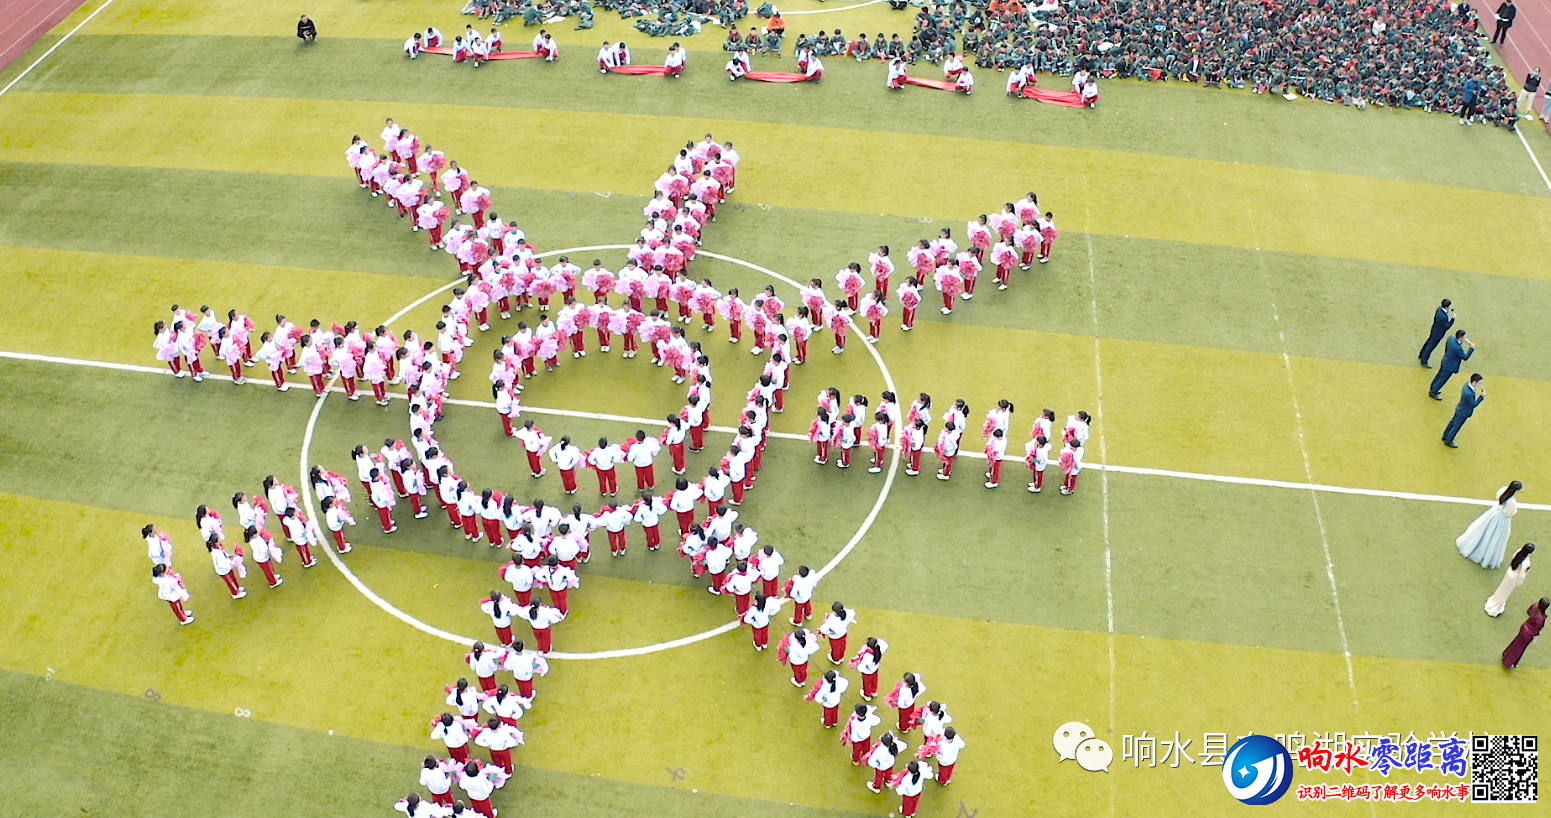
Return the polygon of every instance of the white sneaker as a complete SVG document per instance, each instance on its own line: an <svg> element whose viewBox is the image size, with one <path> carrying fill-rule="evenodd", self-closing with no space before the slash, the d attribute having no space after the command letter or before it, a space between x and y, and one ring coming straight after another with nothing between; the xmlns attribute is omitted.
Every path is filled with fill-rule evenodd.
<svg viewBox="0 0 1551 818"><path fill-rule="evenodd" d="M941 309L941 313L948 316L952 312L951 308L945 307Z"/></svg>
<svg viewBox="0 0 1551 818"><path fill-rule="evenodd" d="M883 470L880 467L874 466L868 469L869 473L879 473Z"/></svg>

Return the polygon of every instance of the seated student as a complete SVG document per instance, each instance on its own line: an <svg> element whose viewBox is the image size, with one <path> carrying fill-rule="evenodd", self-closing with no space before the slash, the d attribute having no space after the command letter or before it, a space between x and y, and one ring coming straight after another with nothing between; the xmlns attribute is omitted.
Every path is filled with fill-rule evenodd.
<svg viewBox="0 0 1551 818"><path fill-rule="evenodd" d="M729 28L727 40L723 44L723 50L731 52L737 52L742 46L742 40L736 28Z"/></svg>
<svg viewBox="0 0 1551 818"><path fill-rule="evenodd" d="M768 33L773 33L779 36L784 36L786 25L784 19L777 9L764 30Z"/></svg>
<svg viewBox="0 0 1551 818"><path fill-rule="evenodd" d="M297 35L305 44L309 44L315 41L317 37L317 30L315 24L306 15L302 15L297 26Z"/></svg>
<svg viewBox="0 0 1551 818"><path fill-rule="evenodd" d="M751 26L744 40L744 48L748 51L757 51L761 49L762 41L756 28Z"/></svg>
<svg viewBox="0 0 1551 818"><path fill-rule="evenodd" d="M746 50L741 48L734 52L731 59L726 63L725 68L731 81L741 78L748 73L750 66L750 59Z"/></svg>
<svg viewBox="0 0 1551 818"><path fill-rule="evenodd" d="M847 49L847 41L841 30L837 28L833 32L830 38L830 54L833 56L844 56Z"/></svg>
<svg viewBox="0 0 1551 818"><path fill-rule="evenodd" d="M868 40L864 33L851 43L845 55L853 57L859 62L869 59L872 55L871 47Z"/></svg>
<svg viewBox="0 0 1551 818"><path fill-rule="evenodd" d="M954 85L954 90L969 95L972 93L974 85L974 77L968 70L964 70L957 78Z"/></svg>
<svg viewBox="0 0 1551 818"><path fill-rule="evenodd" d="M416 32L412 37L404 43L404 53L411 59L416 59L420 52L422 39L422 33Z"/></svg>
<svg viewBox="0 0 1551 818"><path fill-rule="evenodd" d="M872 56L879 58L880 60L884 59L888 41L882 32L879 32L874 40L872 44L871 51Z"/></svg>
<svg viewBox="0 0 1551 818"><path fill-rule="evenodd" d="M779 56L782 51L782 40L781 36L774 32L770 32L765 35L764 50L768 53L772 53Z"/></svg>

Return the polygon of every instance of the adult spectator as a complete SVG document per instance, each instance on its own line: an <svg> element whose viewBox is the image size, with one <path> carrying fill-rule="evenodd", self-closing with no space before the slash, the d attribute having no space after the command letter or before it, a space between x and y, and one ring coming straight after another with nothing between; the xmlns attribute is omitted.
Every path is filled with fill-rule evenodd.
<svg viewBox="0 0 1551 818"><path fill-rule="evenodd" d="M1523 80L1522 88L1517 96L1516 107L1521 115L1533 121L1535 119L1533 103L1541 85L1541 78L1540 69L1537 65Z"/></svg>
<svg viewBox="0 0 1551 818"><path fill-rule="evenodd" d="M315 25L308 16L302 15L297 25L297 35L304 43L309 44L315 41L317 37L317 30Z"/></svg>
<svg viewBox="0 0 1551 818"><path fill-rule="evenodd" d="M1482 89L1482 84L1476 76L1472 76L1464 82L1461 92L1460 125L1473 125L1475 116L1479 115L1479 99Z"/></svg>
<svg viewBox="0 0 1551 818"><path fill-rule="evenodd" d="M1496 27L1491 42L1498 45L1505 44L1509 30L1512 26L1517 13L1513 0L1506 0L1498 8L1495 13Z"/></svg>

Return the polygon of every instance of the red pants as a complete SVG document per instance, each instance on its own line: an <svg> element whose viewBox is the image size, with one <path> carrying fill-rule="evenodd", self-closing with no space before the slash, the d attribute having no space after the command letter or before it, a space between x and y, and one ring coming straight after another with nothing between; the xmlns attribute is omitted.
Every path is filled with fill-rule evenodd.
<svg viewBox="0 0 1551 818"><path fill-rule="evenodd" d="M562 469L560 472L564 489L568 494L576 491L578 487L575 469Z"/></svg>
<svg viewBox="0 0 1551 818"><path fill-rule="evenodd" d="M469 753L467 745L459 747L448 747L448 751L451 758L461 763L466 763L469 759Z"/></svg>
<svg viewBox="0 0 1551 818"><path fill-rule="evenodd" d="M527 451L526 453L531 472L533 476L537 477L544 471L539 453L534 451Z"/></svg>
<svg viewBox="0 0 1551 818"><path fill-rule="evenodd" d="M637 337L634 334L628 333L623 334L623 350L630 352L639 352Z"/></svg>
<svg viewBox="0 0 1551 818"><path fill-rule="evenodd" d="M801 664L792 664L792 677L798 684L806 683L808 676L808 661Z"/></svg>
<svg viewBox="0 0 1551 818"><path fill-rule="evenodd" d="M1041 259L1046 259L1050 258L1052 246L1053 248L1054 239L1048 238L1041 243L1039 255Z"/></svg>
<svg viewBox="0 0 1551 818"><path fill-rule="evenodd" d="M1010 283L1010 272L1011 264L1007 265L998 265L996 268L996 274L995 276L998 281L1004 283Z"/></svg>
<svg viewBox="0 0 1551 818"><path fill-rule="evenodd" d="M839 709L838 705L834 707L826 707L822 708L822 723L824 727L832 727L838 725L839 715Z"/></svg>
<svg viewBox="0 0 1551 818"><path fill-rule="evenodd" d="M726 570L725 568L720 572L711 573L710 588L721 590L725 581L726 575Z"/></svg>
<svg viewBox="0 0 1551 818"><path fill-rule="evenodd" d="M346 392L347 398L352 398L357 394L356 381L355 377L342 377L342 381Z"/></svg>
<svg viewBox="0 0 1551 818"><path fill-rule="evenodd" d="M272 378L277 388L278 389L286 387L286 381L283 369L279 368L271 370Z"/></svg>
<svg viewBox="0 0 1551 818"><path fill-rule="evenodd" d="M685 470L685 445L682 441L668 446L672 463L672 469L675 474L682 474Z"/></svg>
<svg viewBox="0 0 1551 818"><path fill-rule="evenodd" d="M703 325L715 327L715 321L716 317L714 312L708 312L702 312Z"/></svg>
<svg viewBox="0 0 1551 818"><path fill-rule="evenodd" d="M881 468L883 464L885 453L885 449L872 449L872 455L871 466Z"/></svg>
<svg viewBox="0 0 1551 818"><path fill-rule="evenodd" d="M846 340L846 333L842 331L835 333L835 343L836 347L843 350L845 348Z"/></svg>
<svg viewBox="0 0 1551 818"><path fill-rule="evenodd" d="M493 764L500 767L509 774L514 773L514 768L511 756L511 749L506 749L500 750L490 749L490 756Z"/></svg>
<svg viewBox="0 0 1551 818"><path fill-rule="evenodd" d="M991 460L989 464L988 477L988 482L994 485L999 483L1001 473L1002 461L998 459L996 460Z"/></svg>
<svg viewBox="0 0 1551 818"><path fill-rule="evenodd" d="M614 468L597 470L598 479L600 490L600 494L617 494L618 488L617 474Z"/></svg>
<svg viewBox="0 0 1551 818"><path fill-rule="evenodd" d="M376 507L384 531L387 532L394 528L395 524L392 518L390 509L383 507Z"/></svg>
<svg viewBox="0 0 1551 818"><path fill-rule="evenodd" d="M503 430L504 436L509 437L514 437L514 431L511 417L501 413L500 418Z"/></svg>
<svg viewBox="0 0 1551 818"><path fill-rule="evenodd" d="M618 555L626 554L627 544L625 530L617 531L606 531L608 538L611 553Z"/></svg>
<svg viewBox="0 0 1551 818"><path fill-rule="evenodd" d="M761 581L763 586L762 591L767 598L773 598L778 596L779 592L779 578L763 578L762 576Z"/></svg>
<svg viewBox="0 0 1551 818"><path fill-rule="evenodd" d="M908 463L909 470L915 472L919 472L923 449L916 449L910 452Z"/></svg>
<svg viewBox="0 0 1551 818"><path fill-rule="evenodd" d="M443 228L440 224L430 227L428 232L430 244L433 246L440 243L442 236Z"/></svg>
<svg viewBox="0 0 1551 818"><path fill-rule="evenodd" d="M1021 255L1020 262L1021 265L1026 266L1030 265L1034 260L1036 251L1033 249L1024 249Z"/></svg>
<svg viewBox="0 0 1551 818"><path fill-rule="evenodd" d="M570 343L573 353L583 353L586 351L585 340L585 336L583 332L579 330L577 332L570 335Z"/></svg>
<svg viewBox="0 0 1551 818"><path fill-rule="evenodd" d="M831 638L829 655L832 662L836 664L844 662L846 658L847 636L843 636Z"/></svg>
<svg viewBox="0 0 1551 818"><path fill-rule="evenodd" d="M665 76L680 77L683 72L683 68L682 64L677 66L667 67L665 72Z"/></svg>
<svg viewBox="0 0 1551 818"><path fill-rule="evenodd" d="M914 716L917 708L913 705L906 708L900 708L898 712L898 728L902 733L909 732L914 725Z"/></svg>
<svg viewBox="0 0 1551 818"><path fill-rule="evenodd" d="M180 601L168 601L171 609L180 623L188 622L190 618Z"/></svg>
<svg viewBox="0 0 1551 818"><path fill-rule="evenodd" d="M235 598L242 590L237 578L235 571L229 571L227 574L221 575L229 589L232 596Z"/></svg>
<svg viewBox="0 0 1551 818"><path fill-rule="evenodd" d="M523 698L532 698L534 694L533 680L531 678L527 679L515 679L519 693Z"/></svg>
<svg viewBox="0 0 1551 818"><path fill-rule="evenodd" d="M387 400L386 390L385 388L386 384L383 382L372 382L372 387L374 399L378 401L383 401Z"/></svg>
<svg viewBox="0 0 1551 818"><path fill-rule="evenodd" d="M785 389L781 388L775 391L773 397L773 406L776 412L784 411L784 397Z"/></svg>
<svg viewBox="0 0 1551 818"><path fill-rule="evenodd" d="M229 370L234 381L242 380L244 376L241 363L237 363L235 364L229 364Z"/></svg>
<svg viewBox="0 0 1551 818"><path fill-rule="evenodd" d="M1068 492L1075 492L1075 488L1078 480L1078 472L1065 476L1064 486Z"/></svg>
<svg viewBox="0 0 1551 818"><path fill-rule="evenodd" d="M535 628L533 631L540 653L549 653L552 648L552 628ZM531 696L531 679L528 683L530 689L524 696ZM518 684L521 685L521 679Z"/></svg>
<svg viewBox="0 0 1551 818"><path fill-rule="evenodd" d="M175 358L167 362L171 371L175 374L181 374L182 370L182 359L181 357Z"/></svg>
<svg viewBox="0 0 1551 818"><path fill-rule="evenodd" d="M562 614L568 614L568 588L563 588L559 589L550 589L550 594L553 606L557 608Z"/></svg>
<svg viewBox="0 0 1551 818"><path fill-rule="evenodd" d="M296 543L295 546L302 559L304 567L309 567L316 564L316 559L312 556L309 545L304 543Z"/></svg>
<svg viewBox="0 0 1551 818"><path fill-rule="evenodd" d="M914 818L917 810L920 798L920 794L908 796L903 796L900 811L901 818Z"/></svg>
<svg viewBox="0 0 1551 818"><path fill-rule="evenodd" d="M691 527L695 521L695 514L693 509L686 511L680 511L676 512L681 537L686 536L689 532Z"/></svg>
<svg viewBox="0 0 1551 818"><path fill-rule="evenodd" d="M733 504L737 505L742 503L744 493L746 485L746 481L739 480L730 484L732 499Z"/></svg>
<svg viewBox="0 0 1551 818"><path fill-rule="evenodd" d="M739 595L734 595L735 607L736 614L740 619L750 606L751 594L746 593Z"/></svg>
<svg viewBox="0 0 1551 818"><path fill-rule="evenodd" d="M322 395L326 388L326 384L324 380L324 376L321 374L310 374L309 377L312 387L317 395Z"/></svg>
<svg viewBox="0 0 1551 818"><path fill-rule="evenodd" d="M872 748L872 741L870 737L866 739L852 744L852 763L854 766L862 764L865 758Z"/></svg>
<svg viewBox="0 0 1551 818"><path fill-rule="evenodd" d="M876 696L878 692L879 673L862 674L862 694L864 698L871 698Z"/></svg>
<svg viewBox="0 0 1551 818"><path fill-rule="evenodd" d="M498 688L494 675L489 677L477 677L481 690L492 693L496 691Z"/></svg>
<svg viewBox="0 0 1551 818"><path fill-rule="evenodd" d="M484 212L480 210L475 210L470 214L474 221L476 229L482 229L484 226Z"/></svg>
<svg viewBox="0 0 1551 818"><path fill-rule="evenodd" d="M646 544L649 550L657 550L661 545L660 528L659 524L658 525L643 526ZM621 541L621 551L623 554L624 542L624 537L622 532Z"/></svg>
<svg viewBox="0 0 1551 818"><path fill-rule="evenodd" d="M803 602L795 602L792 623L799 626L812 615L812 601L811 600Z"/></svg>
<svg viewBox="0 0 1551 818"><path fill-rule="evenodd" d="M732 339L741 340L742 336L742 323L739 321L730 322L730 335Z"/></svg>
<svg viewBox="0 0 1551 818"><path fill-rule="evenodd" d="M477 514L467 514L462 516L463 524L463 529L466 536L477 542L481 535L479 524L480 519Z"/></svg>
<svg viewBox="0 0 1551 818"><path fill-rule="evenodd" d="M610 347L611 334L607 329L597 329L596 332L600 348L605 351Z"/></svg>
<svg viewBox="0 0 1551 818"><path fill-rule="evenodd" d="M638 485L638 489L648 489L655 488L655 478L654 465L648 465L644 467L639 466L635 467L635 472Z"/></svg>
<svg viewBox="0 0 1551 818"><path fill-rule="evenodd" d="M941 471L942 475L951 477L953 466L956 455L946 457L943 461L943 466Z"/></svg>
<svg viewBox="0 0 1551 818"><path fill-rule="evenodd" d="M951 311L954 305L954 295L944 291L943 296L944 309Z"/></svg>
<svg viewBox="0 0 1551 818"><path fill-rule="evenodd" d="M690 446L690 450L699 452L704 446L704 426L691 426L689 430Z"/></svg>
<svg viewBox="0 0 1551 818"><path fill-rule="evenodd" d="M346 553L350 548L349 544L345 541L343 529L338 530L331 530L331 535L335 543L338 553Z"/></svg>
<svg viewBox="0 0 1551 818"><path fill-rule="evenodd" d="M978 280L978 276L965 276L965 292L972 295L974 293L976 281Z"/></svg>
<svg viewBox="0 0 1551 818"><path fill-rule="evenodd" d="M880 769L875 770L872 786L873 788L881 791L888 786L888 779L893 773L892 767L888 770Z"/></svg>
<svg viewBox="0 0 1551 818"><path fill-rule="evenodd" d="M1033 484L1035 488L1042 488L1044 474L1044 470L1033 470Z"/></svg>
<svg viewBox="0 0 1551 818"><path fill-rule="evenodd" d="M815 441L816 449L816 456L819 463L827 463L829 458L830 441L825 440Z"/></svg>
<svg viewBox="0 0 1551 818"><path fill-rule="evenodd" d="M271 561L267 560L258 564L264 575L269 586L274 587L279 584L279 579L272 566Z"/></svg>
<svg viewBox="0 0 1551 818"><path fill-rule="evenodd" d="M808 338L803 338L796 341L794 358L796 363L802 363L806 361L808 348Z"/></svg>
<svg viewBox="0 0 1551 818"><path fill-rule="evenodd" d="M513 595L519 605L523 607L531 606L533 590L529 589L527 590L514 590Z"/></svg>
<svg viewBox="0 0 1551 818"><path fill-rule="evenodd" d="M499 546L503 544L501 522L499 519L482 518L483 526L485 534L489 542L493 546Z"/></svg>
<svg viewBox="0 0 1551 818"><path fill-rule="evenodd" d="M839 464L844 467L849 467L851 463L851 447L847 447L842 444L840 453Z"/></svg>
<svg viewBox="0 0 1551 818"><path fill-rule="evenodd" d="M470 798L470 805L474 811L488 818L495 818L496 814L490 800L489 799L477 800ZM912 811L911 815L915 814Z"/></svg>
<svg viewBox="0 0 1551 818"><path fill-rule="evenodd" d="M760 627L752 627L752 632L753 642L756 647L762 648L768 646L769 638L769 630L768 626ZM176 606L178 603L172 603Z"/></svg>
<svg viewBox="0 0 1551 818"><path fill-rule="evenodd" d="M448 504L444 506L448 514L451 523L453 527L462 527L463 522L458 510L455 505Z"/></svg>
<svg viewBox="0 0 1551 818"><path fill-rule="evenodd" d="M511 625L502 626L498 625L495 628L501 645L512 645L514 638Z"/></svg>
<svg viewBox="0 0 1551 818"><path fill-rule="evenodd" d="M947 786L951 781L955 764L951 764L941 765L937 771L936 779L940 785Z"/></svg>
<svg viewBox="0 0 1551 818"><path fill-rule="evenodd" d="M442 793L432 793L431 798L432 802L439 805L449 807L453 806L454 802L450 789Z"/></svg>

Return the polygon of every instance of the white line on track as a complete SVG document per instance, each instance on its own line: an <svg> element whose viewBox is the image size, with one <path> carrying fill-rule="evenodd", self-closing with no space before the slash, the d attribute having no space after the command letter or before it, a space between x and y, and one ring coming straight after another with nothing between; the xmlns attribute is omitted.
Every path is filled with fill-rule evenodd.
<svg viewBox="0 0 1551 818"><path fill-rule="evenodd" d="M1109 471L1100 471L1102 535L1104 548L1104 583L1106 598L1106 610L1109 681L1108 701L1109 732L1113 738L1116 728L1116 682L1117 671L1114 596L1112 578L1112 545L1110 536L1109 495ZM1096 272L1091 234L1085 229L1091 302L1090 306L1093 338L1096 394L1095 413L1100 460L1107 460L1104 418L1104 397ZM1112 787L1111 813L1114 813L1114 791Z"/></svg>
<svg viewBox="0 0 1551 818"><path fill-rule="evenodd" d="M0 89L0 97L2 97L34 69L59 48L83 27L114 2L114 0L107 0L77 25L2 89Z"/></svg>
<svg viewBox="0 0 1551 818"><path fill-rule="evenodd" d="M1540 176L1549 189L1551 189L1551 179L1530 146L1522 131L1522 128L1515 127L1515 132L1524 148L1531 159Z"/></svg>
<svg viewBox="0 0 1551 818"><path fill-rule="evenodd" d="M1156 468L1085 462L1083 467L1113 473L1256 487L1303 491L1419 502L1442 503L1482 507L1493 506L1494 500L1414 492L1374 489L1239 476L1198 473ZM157 367L0 350L0 359L106 369L171 377L172 373L164 366ZM655 419L529 406L523 405L523 412L639 424L659 422ZM450 398L447 403L480 408L494 408L494 403ZM807 436L793 433L771 432L772 438L807 442ZM1520 503L1517 508L1533 511L1551 511L1551 504ZM274 388L267 378L248 378L246 386ZM231 382L229 375L207 373L207 380ZM985 454L961 450L960 458L984 459ZM293 382L300 394L311 394L305 383ZM731 427L713 426L712 431L728 433L734 431ZM388 392L389 399L404 400L404 393ZM331 387L331 392L343 395L343 388Z"/></svg>
<svg viewBox="0 0 1551 818"><path fill-rule="evenodd" d="M1309 492L1312 508L1319 532L1325 566L1338 632L1340 647L1343 654L1354 712L1360 709L1351 651L1344 621L1327 528L1323 516L1318 492ZM1311 463L1305 436L1300 403L1289 351L1268 269L1261 249L1256 247L1256 256L1265 286L1278 335L1281 353L1295 419L1295 430L1305 476L1309 483L1313 482Z"/></svg>

